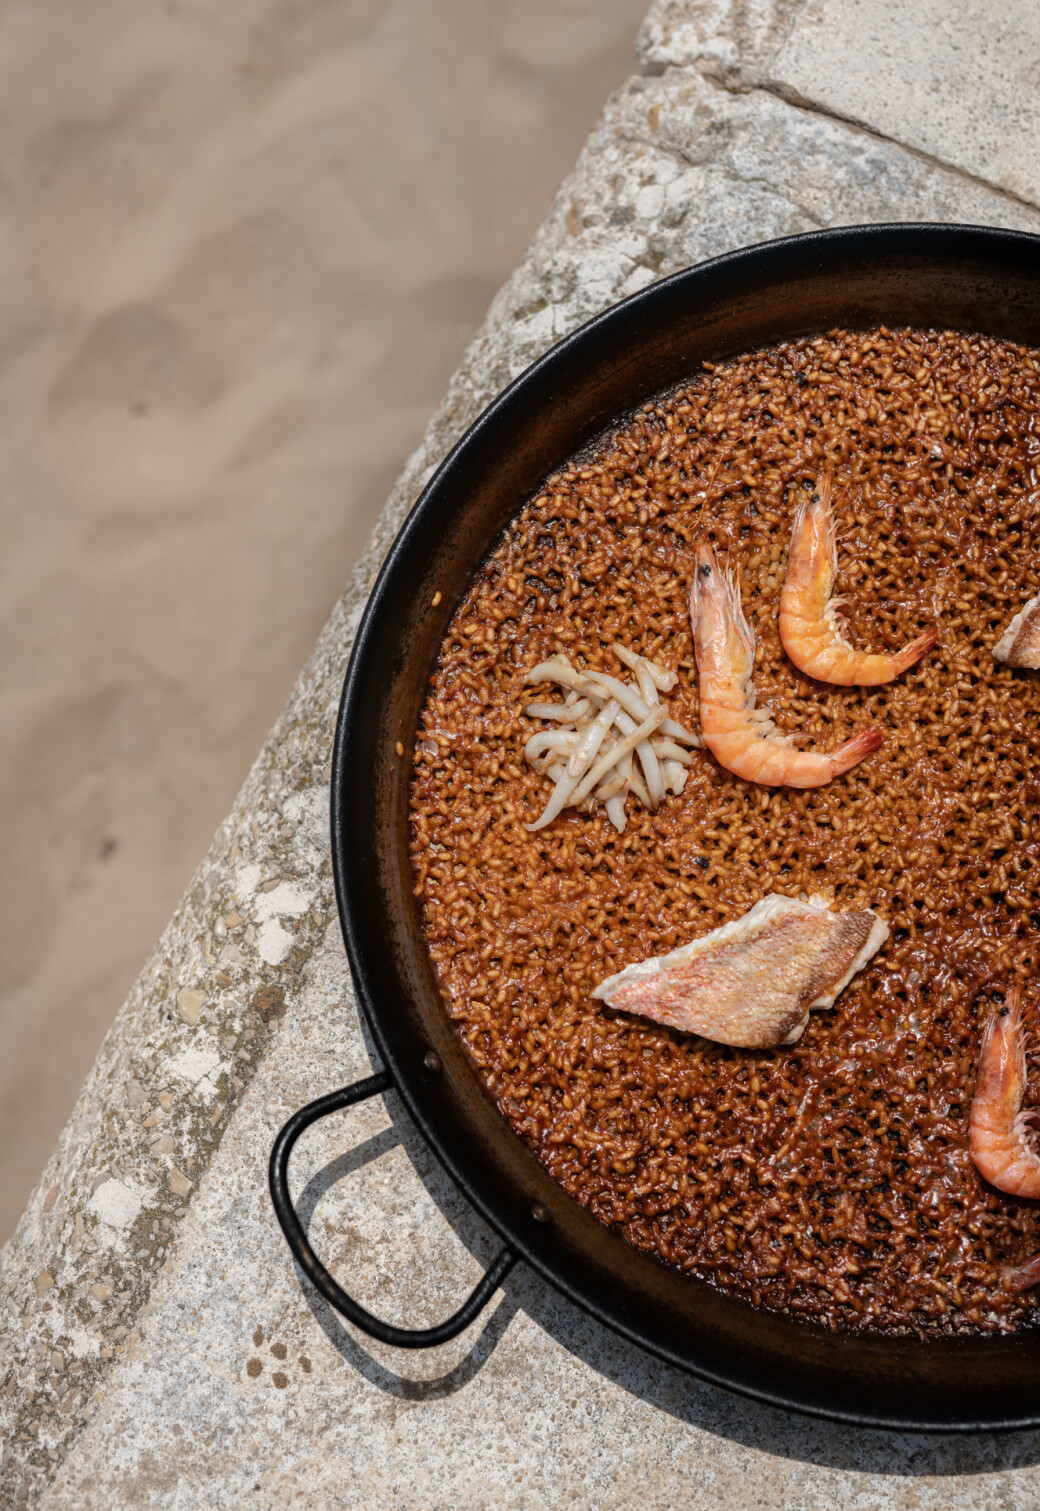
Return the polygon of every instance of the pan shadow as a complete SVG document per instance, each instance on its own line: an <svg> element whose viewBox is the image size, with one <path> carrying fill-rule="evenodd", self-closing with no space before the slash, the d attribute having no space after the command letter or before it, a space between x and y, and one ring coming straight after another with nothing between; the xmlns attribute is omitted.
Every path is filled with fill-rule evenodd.
<svg viewBox="0 0 1040 1511"><path fill-rule="evenodd" d="M366 1349L323 1296L312 1287L299 1265L294 1262L294 1269L309 1308L332 1346L371 1384L393 1396L409 1400L433 1400L452 1394L473 1379L491 1354L519 1307L509 1290L489 1314L485 1314L482 1327L464 1358L443 1375L432 1379L414 1379L389 1369ZM419 1137L398 1101L396 1124L327 1163L312 1176L294 1202L301 1222L310 1237L310 1226L319 1201L328 1191L346 1177L403 1144L414 1167L416 1161L402 1136L402 1129L416 1141ZM443 1204L438 1200L439 1209L452 1221Z"/></svg>
<svg viewBox="0 0 1040 1511"><path fill-rule="evenodd" d="M664 1364L591 1318L520 1262L503 1283L502 1299L484 1323L464 1358L436 1379L418 1380L399 1374L375 1357L297 1270L302 1289L317 1322L339 1354L371 1384L395 1397L427 1401L450 1395L472 1380L487 1362L518 1312L523 1312L573 1356L623 1390L685 1424L752 1449L783 1458L840 1470L899 1477L991 1474L1040 1464L1040 1430L947 1435L892 1432L833 1423L761 1404L700 1381ZM339 1181L400 1145L431 1198L464 1246L486 1267L503 1247L500 1239L466 1203L412 1123L398 1096L392 1090L382 1098L392 1126L328 1163L311 1177L295 1202L306 1229L322 1196ZM443 1316L460 1303L461 1295L445 1301Z"/></svg>

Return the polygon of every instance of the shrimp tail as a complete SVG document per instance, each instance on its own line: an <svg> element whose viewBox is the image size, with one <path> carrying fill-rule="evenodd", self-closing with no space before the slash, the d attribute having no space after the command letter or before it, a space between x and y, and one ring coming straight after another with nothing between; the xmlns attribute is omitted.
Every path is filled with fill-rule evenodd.
<svg viewBox="0 0 1040 1511"><path fill-rule="evenodd" d="M881 729L876 726L869 726L836 748L831 754L830 758L833 763L834 775L838 775L850 769L882 745L883 737Z"/></svg>
<svg viewBox="0 0 1040 1511"><path fill-rule="evenodd" d="M892 670L891 675L893 679L912 666L934 647L938 638L937 629L933 624L900 651L889 658Z"/></svg>

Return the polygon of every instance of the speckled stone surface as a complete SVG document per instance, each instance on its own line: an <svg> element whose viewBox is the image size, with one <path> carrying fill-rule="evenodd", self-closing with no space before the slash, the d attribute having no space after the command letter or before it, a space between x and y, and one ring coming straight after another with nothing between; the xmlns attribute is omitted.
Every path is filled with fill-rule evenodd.
<svg viewBox="0 0 1040 1511"><path fill-rule="evenodd" d="M890 0L656 0L641 31L640 50L645 61L657 66L695 66L735 87L764 89L860 125L1035 204L1040 198L1040 8L1034 0L926 0L895 4Z"/></svg>
<svg viewBox="0 0 1040 1511"><path fill-rule="evenodd" d="M0 1506L51 1508L273 1506L363 1507L770 1507L1027 1508L1040 1502L1040 1433L944 1440L852 1432L747 1404L667 1370L589 1321L522 1267L510 1276L493 1312L444 1350L411 1356L368 1344L300 1285L269 1208L265 1175L270 1142L289 1111L370 1067L335 921L326 831L328 757L341 678L372 577L407 509L438 461L497 390L555 340L615 300L686 264L742 244L825 225L895 219L963 220L1040 230L1040 210L895 145L756 88L731 89L688 65L634 79L611 101L518 271L498 294L419 450L406 465L367 550L235 806L113 1028L17 1233L0 1258ZM494 1249L494 1238L445 1181L391 1094L311 1131L294 1157L295 1183L317 1243L360 1298L389 1319L420 1326L453 1310ZM663 50L701 24L712 6L659 5L644 32ZM741 7L743 38L777 23L778 5Z"/></svg>

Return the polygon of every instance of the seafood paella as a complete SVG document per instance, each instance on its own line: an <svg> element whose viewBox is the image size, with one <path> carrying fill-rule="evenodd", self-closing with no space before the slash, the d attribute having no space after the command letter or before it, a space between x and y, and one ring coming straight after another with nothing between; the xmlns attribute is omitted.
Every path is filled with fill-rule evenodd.
<svg viewBox="0 0 1040 1511"><path fill-rule="evenodd" d="M445 1008L490 1099L566 1191L631 1243L745 1301L838 1330L932 1334L1014 1330L1030 1323L1040 1292L1040 1166L1030 1126L1030 1030L1040 1008L1040 843L1036 840L1040 639L1038 487L1040 352L958 331L878 328L797 339L703 368L614 427L550 477L497 539L453 616L432 673L411 760L411 861L426 945Z"/></svg>

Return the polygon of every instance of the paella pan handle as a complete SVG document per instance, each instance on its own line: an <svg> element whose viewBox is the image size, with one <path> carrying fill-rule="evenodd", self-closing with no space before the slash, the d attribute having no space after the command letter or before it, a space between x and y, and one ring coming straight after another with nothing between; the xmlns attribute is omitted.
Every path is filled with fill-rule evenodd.
<svg viewBox="0 0 1040 1511"><path fill-rule="evenodd" d="M311 1102L294 1114L281 1129L272 1150L269 1169L270 1196L279 1222L294 1257L313 1285L335 1309L367 1334L387 1344L407 1348L428 1348L444 1343L463 1331L479 1315L517 1259L510 1249L503 1249L466 1301L452 1316L435 1326L423 1329L404 1329L379 1320L348 1295L316 1257L290 1198L288 1182L289 1157L298 1138L311 1124L336 1111L347 1108L388 1090L393 1084L388 1073L384 1071Z"/></svg>

